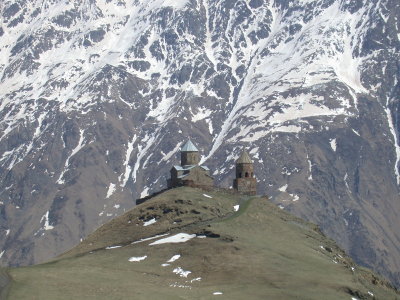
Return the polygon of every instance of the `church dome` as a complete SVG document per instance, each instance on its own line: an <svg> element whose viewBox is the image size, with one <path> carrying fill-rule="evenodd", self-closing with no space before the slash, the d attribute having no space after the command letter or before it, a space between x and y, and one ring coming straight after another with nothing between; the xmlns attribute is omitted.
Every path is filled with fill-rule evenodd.
<svg viewBox="0 0 400 300"><path fill-rule="evenodd" d="M181 148L181 152L197 152L199 151L196 147L191 141L192 140L188 140L185 145Z"/></svg>
<svg viewBox="0 0 400 300"><path fill-rule="evenodd" d="M244 150L240 156L237 160L236 163L239 164L251 164L253 163L248 153Z"/></svg>

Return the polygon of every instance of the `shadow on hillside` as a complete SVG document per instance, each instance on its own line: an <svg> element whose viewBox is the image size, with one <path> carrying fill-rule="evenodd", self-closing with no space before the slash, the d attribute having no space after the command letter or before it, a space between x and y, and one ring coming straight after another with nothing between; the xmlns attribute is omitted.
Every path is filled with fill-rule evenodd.
<svg viewBox="0 0 400 300"><path fill-rule="evenodd" d="M5 269L0 267L0 300L5 300L7 296L9 290L9 286L11 282L11 278Z"/></svg>

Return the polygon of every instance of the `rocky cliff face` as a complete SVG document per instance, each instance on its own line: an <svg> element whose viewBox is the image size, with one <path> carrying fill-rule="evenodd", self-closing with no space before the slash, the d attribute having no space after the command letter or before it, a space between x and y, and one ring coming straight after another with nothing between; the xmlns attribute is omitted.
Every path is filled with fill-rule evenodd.
<svg viewBox="0 0 400 300"><path fill-rule="evenodd" d="M273 1L189 0L180 2L167 0L141 0L31 1L2 1L0 23L0 254L2 263L13 265L41 262L69 248L106 221L132 207L135 199L165 187L170 165L176 162L180 147L189 135L203 152L202 161L211 168L218 184L226 187L232 184L234 162L243 147L247 147L255 162L259 193L266 193L281 207L318 224L358 262L373 268L400 286L400 264L399 133L399 93L400 4L393 0L369 1L321 0Z"/></svg>

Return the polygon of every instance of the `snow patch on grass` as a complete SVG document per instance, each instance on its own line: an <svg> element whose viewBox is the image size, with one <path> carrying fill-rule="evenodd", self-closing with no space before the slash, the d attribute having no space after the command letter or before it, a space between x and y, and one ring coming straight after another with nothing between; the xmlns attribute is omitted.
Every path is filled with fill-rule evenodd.
<svg viewBox="0 0 400 300"><path fill-rule="evenodd" d="M145 260L147 257L147 255L139 257L133 257L129 258L129 260L127 261L132 262L139 262Z"/></svg>
<svg viewBox="0 0 400 300"><path fill-rule="evenodd" d="M176 282L173 284L168 285L171 287L184 288L192 289L192 287L188 285L183 285Z"/></svg>
<svg viewBox="0 0 400 300"><path fill-rule="evenodd" d="M156 245L168 243L183 243L188 241L197 236L194 234L180 233L173 236L158 240L148 245Z"/></svg>
<svg viewBox="0 0 400 300"><path fill-rule="evenodd" d="M169 235L169 233L167 233L165 234L157 235L152 237L141 239L137 241L132 242L131 244L135 244L151 240L159 238L165 236Z"/></svg>
<svg viewBox="0 0 400 300"><path fill-rule="evenodd" d="M117 245L119 246L111 246L104 248L107 250L115 249L123 247L121 246Z"/></svg>
<svg viewBox="0 0 400 300"><path fill-rule="evenodd" d="M178 254L179 255L173 255L175 256L171 257L172 258L168 260L167 263L171 263L176 261L177 260L182 256Z"/></svg>
<svg viewBox="0 0 400 300"><path fill-rule="evenodd" d="M148 226L153 224L157 222L155 218L152 219L148 221L144 222L143 226Z"/></svg>
<svg viewBox="0 0 400 300"><path fill-rule="evenodd" d="M183 277L187 278L187 276L191 273L193 272L189 271L186 271L184 270L180 267L176 268L173 271L173 273L177 274L181 277Z"/></svg>

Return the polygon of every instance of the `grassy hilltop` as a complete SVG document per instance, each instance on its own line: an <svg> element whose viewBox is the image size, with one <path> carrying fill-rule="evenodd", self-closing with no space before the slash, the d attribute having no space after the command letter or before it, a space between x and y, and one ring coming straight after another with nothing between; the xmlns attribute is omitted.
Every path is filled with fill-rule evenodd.
<svg viewBox="0 0 400 300"><path fill-rule="evenodd" d="M9 270L12 279L6 299L12 300L113 299L310 299L400 299L400 295L385 282L370 271L357 266L352 261L333 241L322 235L316 226L288 214L269 202L266 198L234 195L221 191L207 192L191 188L176 188L160 194L101 227L80 244L63 255L48 263ZM176 242L181 237L180 243L151 243L169 238Z"/></svg>

